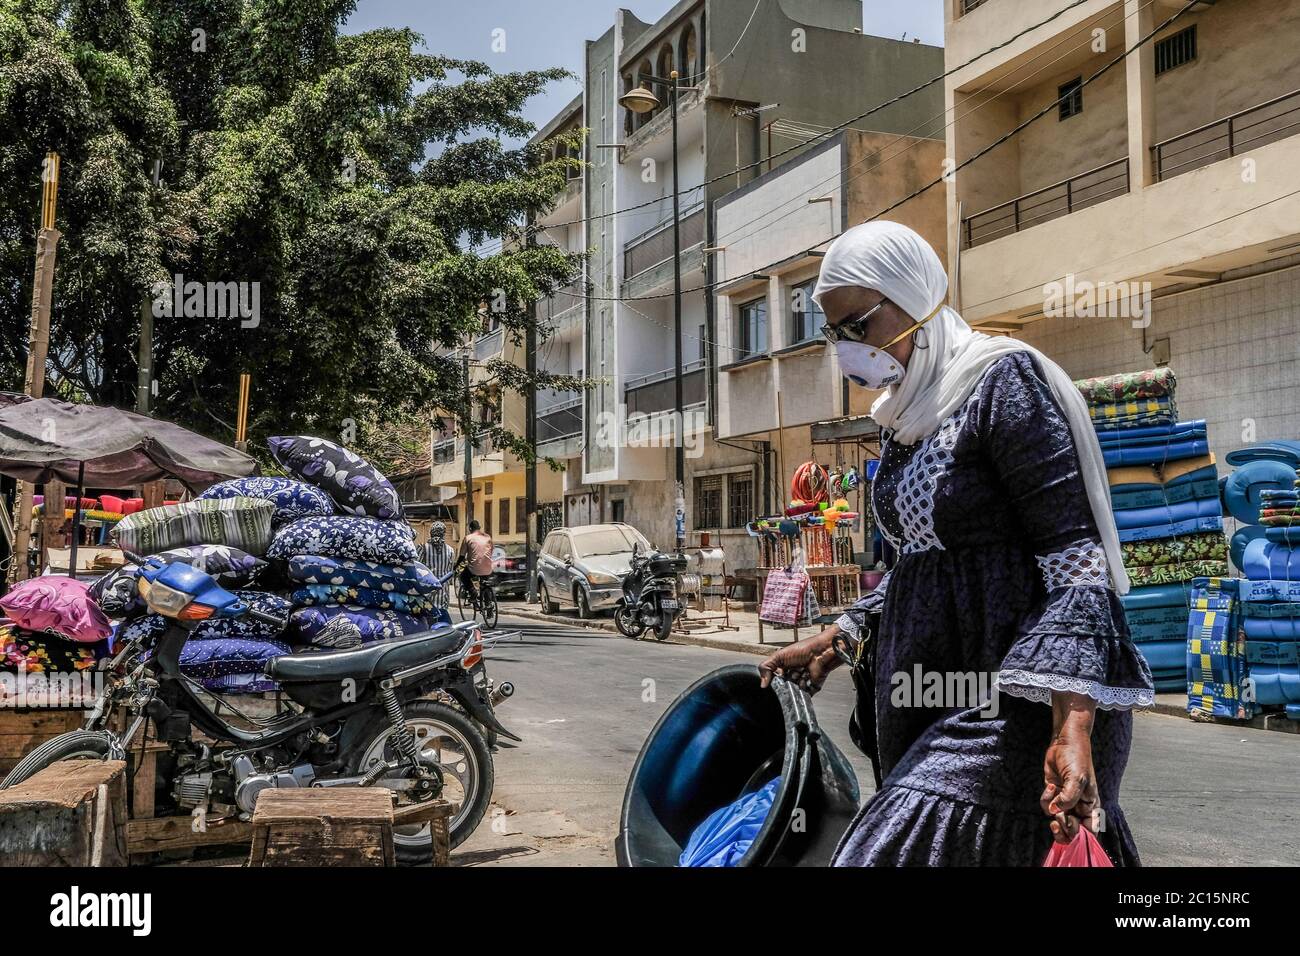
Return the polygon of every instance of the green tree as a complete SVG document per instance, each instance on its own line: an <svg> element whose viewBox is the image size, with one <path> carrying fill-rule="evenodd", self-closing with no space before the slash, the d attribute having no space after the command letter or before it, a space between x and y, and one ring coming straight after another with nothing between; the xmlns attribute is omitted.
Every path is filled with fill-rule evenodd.
<svg viewBox="0 0 1300 956"><path fill-rule="evenodd" d="M62 230L52 315L51 378L62 393L128 407L134 403L140 304L158 293L156 313L174 300L166 282L241 283L256 316L213 318L209 303L155 319L156 413L229 441L240 371L253 375L250 435L256 449L269 434L304 432L338 439L355 422L365 435L426 418L433 407L459 408L464 385L459 364L445 353L482 327L484 307L518 339L529 324L526 304L572 278L579 261L551 247L506 241L494 256L474 253L488 239L515 237L527 215L550 206L573 160L552 160L543 150L503 145L533 132L519 114L526 99L565 74L558 70L497 74L483 64L427 53L420 36L404 28L341 34L354 0L0 0L0 305L6 317L0 336L0 385L21 385L42 157L51 148L63 156L58 221ZM501 367L490 370L500 388L575 387L575 381ZM524 452L517 435L498 438Z"/></svg>

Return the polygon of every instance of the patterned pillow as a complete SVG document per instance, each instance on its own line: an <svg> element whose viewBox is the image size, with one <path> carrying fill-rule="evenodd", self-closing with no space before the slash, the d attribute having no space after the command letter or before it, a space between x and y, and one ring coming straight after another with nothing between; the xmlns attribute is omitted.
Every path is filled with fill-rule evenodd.
<svg viewBox="0 0 1300 956"><path fill-rule="evenodd" d="M290 647L282 642L270 640L251 640L235 638L219 638L215 639L193 639L186 642L181 651L180 666L183 673L197 679L217 678L237 674L261 674L267 661L291 653Z"/></svg>
<svg viewBox="0 0 1300 956"><path fill-rule="evenodd" d="M387 478L372 465L353 453L327 440L306 436L278 436L268 439L271 453L279 464L298 478L325 489L344 513L385 519L400 517L402 512L399 496Z"/></svg>
<svg viewBox="0 0 1300 956"><path fill-rule="evenodd" d="M69 674L93 668L98 660L108 654L108 645L106 641L91 643L72 642L51 634L28 631L11 622L0 619L0 670L31 674Z"/></svg>
<svg viewBox="0 0 1300 956"><path fill-rule="evenodd" d="M317 555L295 555L288 559L288 577L295 582L308 585L337 585L410 595L428 595L441 590L438 579L426 565L417 561L399 565L388 565L352 559L338 559Z"/></svg>
<svg viewBox="0 0 1300 956"><path fill-rule="evenodd" d="M422 615L436 609L437 605L428 597L376 590L369 588L330 584L312 584L294 591L290 597L295 605L358 605L362 607L394 610L405 614Z"/></svg>
<svg viewBox="0 0 1300 956"><path fill-rule="evenodd" d="M281 632L271 623L259 621L248 614L235 618L214 618L201 622L194 630L190 640L207 640L225 638L252 638L256 639L281 638ZM124 624L119 629L115 644L123 640L155 638L168 628L169 620L161 615L150 613ZM239 590L232 592L254 609L281 619L287 618L292 610L292 604L281 596L265 592Z"/></svg>
<svg viewBox="0 0 1300 956"><path fill-rule="evenodd" d="M383 564L398 565L414 562L418 559L418 552L413 542L414 532L405 522L379 520L374 518L333 516L320 518L302 518L283 526L277 533L267 553L269 557L287 559L295 555L312 555L355 559Z"/></svg>
<svg viewBox="0 0 1300 956"><path fill-rule="evenodd" d="M196 500L219 500L242 496L269 501L276 507L272 516L272 526L276 527L298 518L312 516L327 516L336 513L333 499L322 489L306 483L285 478L263 477L248 477L220 482L206 489Z"/></svg>
<svg viewBox="0 0 1300 956"><path fill-rule="evenodd" d="M62 575L48 575L19 582L0 599L0 608L20 627L34 631L52 631L68 639L84 643L98 643L107 638L112 631L110 622L89 593L88 584Z"/></svg>
<svg viewBox="0 0 1300 956"><path fill-rule="evenodd" d="M445 621L445 612L439 615L413 616L390 610L367 608L355 605L305 606L293 612L290 628L291 636L300 642L314 644L316 638L334 618L343 616L358 628L364 643L382 640L395 639L423 633L441 626Z"/></svg>
<svg viewBox="0 0 1300 956"><path fill-rule="evenodd" d="M222 545L197 545L162 552L156 556L168 561L182 561L211 575L225 588L238 588L250 584L266 566L266 562L235 548ZM90 586L90 593L106 613L121 616L144 606L137 593L138 566L129 562L118 569L94 581Z"/></svg>
<svg viewBox="0 0 1300 956"><path fill-rule="evenodd" d="M271 539L271 518L276 508L271 502L247 497L236 497L219 500L200 500L145 510L126 517L114 527L112 534L122 549L142 555L158 553L170 549L199 545L227 545L257 556L265 554Z"/></svg>

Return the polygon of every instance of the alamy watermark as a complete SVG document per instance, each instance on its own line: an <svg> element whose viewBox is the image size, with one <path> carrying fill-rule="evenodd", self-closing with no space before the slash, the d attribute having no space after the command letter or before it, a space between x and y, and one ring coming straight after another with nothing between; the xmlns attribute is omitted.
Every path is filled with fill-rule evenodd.
<svg viewBox="0 0 1300 956"><path fill-rule="evenodd" d="M1145 281L1094 281L1078 278L1072 273L1066 275L1064 281L1054 281L1043 286L1043 316L1048 317L1091 318L1120 318L1130 320L1134 328L1147 328L1151 322L1153 285Z"/></svg>
<svg viewBox="0 0 1300 956"><path fill-rule="evenodd" d="M152 311L155 318L164 317L214 319L238 318L242 328L256 328L260 323L260 283L256 281L248 282L210 282L186 281L182 273L176 273L171 281L160 281L153 284L151 291L153 296Z"/></svg>
<svg viewBox="0 0 1300 956"><path fill-rule="evenodd" d="M104 672L87 669L73 672L22 672L0 671L0 709L19 708L91 708L104 690Z"/></svg>
<svg viewBox="0 0 1300 956"><path fill-rule="evenodd" d="M674 410L650 413L638 412L628 413L626 405L620 403L615 410L595 413L592 437L597 446L603 448L623 447L632 448L675 448L680 443L684 448L686 458L697 459L702 457L705 430L707 426L707 414L704 408L689 408L683 410L680 420Z"/></svg>

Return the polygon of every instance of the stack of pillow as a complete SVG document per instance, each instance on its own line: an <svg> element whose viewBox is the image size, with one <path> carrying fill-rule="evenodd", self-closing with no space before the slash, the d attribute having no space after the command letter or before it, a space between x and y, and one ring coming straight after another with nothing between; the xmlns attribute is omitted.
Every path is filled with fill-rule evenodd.
<svg viewBox="0 0 1300 956"><path fill-rule="evenodd" d="M147 509L128 516L115 527L113 535L122 549L144 556L184 562L213 576L216 582L258 610L285 620L293 609L288 599L258 588L269 564L264 559L275 525L307 510L332 512L332 502L316 489L298 482L259 478L220 483L193 501ZM181 671L211 690L222 692L254 692L275 689L261 674L265 661L290 651L276 625L246 616L238 618L213 618L199 623L181 652ZM163 616L147 611L136 590L140 567L129 563L92 584L91 591L107 615L122 618L113 642L159 635L169 624Z"/></svg>
<svg viewBox="0 0 1300 956"><path fill-rule="evenodd" d="M1251 680L1255 704L1262 707L1283 707L1292 718L1300 720L1300 442L1274 441L1235 450L1226 459L1237 468L1224 480L1223 497L1231 515L1242 525L1232 538L1232 558L1247 580L1237 582L1246 671Z"/></svg>
<svg viewBox="0 0 1300 956"><path fill-rule="evenodd" d="M291 599L298 608L292 616L292 634L303 643L334 646L321 635L335 618L343 618L356 627L363 641L393 638L424 632L447 620L431 598L440 588L432 572L418 560L414 531L403 518L399 495L384 475L359 456L325 439L302 436L270 438L271 454L287 472L327 493L340 514L302 517L278 527L267 556L285 562L285 573L293 588Z"/></svg>
<svg viewBox="0 0 1300 956"><path fill-rule="evenodd" d="M44 576L20 582L0 599L0 672L6 676L0 683L0 706L90 707L94 702L83 692L91 689L69 677L94 669L96 662L107 654L111 623L92 598L86 583L64 576Z"/></svg>
<svg viewBox="0 0 1300 956"><path fill-rule="evenodd" d="M1088 405L1108 471L1113 510L1132 591L1122 598L1133 639L1148 661L1158 691L1185 690L1187 678L1186 646L1192 579L1228 576L1227 552L1215 457L1209 453L1205 420L1177 422L1176 379L1171 369L1163 368L1075 382Z"/></svg>

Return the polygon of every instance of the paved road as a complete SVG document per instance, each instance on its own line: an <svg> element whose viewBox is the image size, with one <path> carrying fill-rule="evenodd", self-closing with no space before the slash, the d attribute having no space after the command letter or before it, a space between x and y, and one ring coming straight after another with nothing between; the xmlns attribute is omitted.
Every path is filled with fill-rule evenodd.
<svg viewBox="0 0 1300 956"><path fill-rule="evenodd" d="M493 678L514 680L518 694L499 711L504 724L525 739L518 746L503 741L495 760L497 774L493 815L452 857L460 865L612 865L618 813L628 775L642 742L663 710L693 680L722 664L755 661L753 656L692 646L630 641L603 631L503 618L501 627L521 628L524 640L497 646L488 661ZM1172 865L1295 865L1300 859L1300 740L1293 735L1198 724L1171 716L1141 715L1136 720L1134 746L1121 798L1146 863ZM820 723L854 764L865 792L871 788L870 768L846 737L852 694L847 676L837 672L814 702Z"/></svg>

